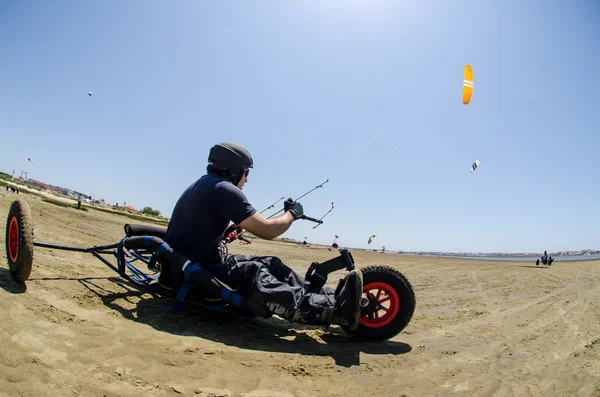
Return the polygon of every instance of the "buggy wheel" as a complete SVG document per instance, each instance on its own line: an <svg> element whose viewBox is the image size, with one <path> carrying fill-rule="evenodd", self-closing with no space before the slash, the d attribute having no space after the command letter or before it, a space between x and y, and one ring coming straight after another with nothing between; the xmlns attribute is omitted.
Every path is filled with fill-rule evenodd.
<svg viewBox="0 0 600 397"><path fill-rule="evenodd" d="M9 268L13 277L16 281L23 282L27 280L31 273L33 261L34 243L34 237L32 217L30 207L25 201L18 199L13 202L10 208L7 220L6 231L6 250Z"/></svg>
<svg viewBox="0 0 600 397"><path fill-rule="evenodd" d="M540 262L540 261L538 258L536 261L536 266L538 266Z"/></svg>
<svg viewBox="0 0 600 397"><path fill-rule="evenodd" d="M411 284L403 274L389 266L377 265L379 266L371 266L361 269L363 274L363 290L372 302L376 302L380 307L371 319L366 313L361 317L358 327L354 330L350 330L346 327L342 327L347 334L353 338L358 339L374 341L390 339L400 333L409 323L413 316L416 305L416 298Z"/></svg>

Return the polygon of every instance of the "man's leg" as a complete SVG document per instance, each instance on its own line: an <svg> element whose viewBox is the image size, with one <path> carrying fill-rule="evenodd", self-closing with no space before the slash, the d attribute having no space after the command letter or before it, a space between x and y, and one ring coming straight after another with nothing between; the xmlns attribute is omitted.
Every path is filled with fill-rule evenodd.
<svg viewBox="0 0 600 397"><path fill-rule="evenodd" d="M302 286L305 291L310 287L310 282L306 280L304 276L295 271L283 263L278 257L272 256L255 256L233 255L237 261L256 261L265 265L269 272L271 274L279 281L291 286ZM329 286L324 285L319 292L319 294L330 295L334 295L335 289Z"/></svg>
<svg viewBox="0 0 600 397"><path fill-rule="evenodd" d="M273 313L281 316L289 321L319 325L335 323L357 323L360 310L358 304L362 290L362 278L358 272L350 273L339 290L334 290L329 287L323 288L321 294L306 293L306 280L300 275L282 263L279 258L267 256L263 257L250 257L242 255L228 255L223 257L223 265L204 265L206 269L223 282L243 293L255 301L264 305Z"/></svg>
<svg viewBox="0 0 600 397"><path fill-rule="evenodd" d="M332 296L305 293L305 286L303 278L281 263L279 259L274 257L251 257L240 255L225 255L223 259L223 265L202 265L205 269L227 285L257 302L264 305L273 313L281 316L290 321L295 321L319 325L327 323L331 315L335 302Z"/></svg>

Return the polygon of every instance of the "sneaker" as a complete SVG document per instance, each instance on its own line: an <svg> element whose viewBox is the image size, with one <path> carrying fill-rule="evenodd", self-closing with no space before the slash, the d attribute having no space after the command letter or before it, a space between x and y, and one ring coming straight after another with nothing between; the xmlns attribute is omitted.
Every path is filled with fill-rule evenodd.
<svg viewBox="0 0 600 397"><path fill-rule="evenodd" d="M338 285L335 292L335 312L333 322L334 324L345 325L351 330L357 329L361 315L361 308L360 303L363 291L363 280L361 271L355 269L350 272Z"/></svg>

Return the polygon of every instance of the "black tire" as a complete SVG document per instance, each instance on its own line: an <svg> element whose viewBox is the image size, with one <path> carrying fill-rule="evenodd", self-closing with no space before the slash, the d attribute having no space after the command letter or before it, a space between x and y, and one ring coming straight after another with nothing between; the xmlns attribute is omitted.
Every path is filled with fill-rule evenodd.
<svg viewBox="0 0 600 397"><path fill-rule="evenodd" d="M11 206L8 215L6 229L6 252L9 268L14 279L19 282L23 283L29 278L32 269L34 248L34 237L33 222L30 207L24 200L16 199Z"/></svg>
<svg viewBox="0 0 600 397"><path fill-rule="evenodd" d="M354 339L362 340L375 341L387 340L397 335L408 325L412 318L416 305L416 298L412 286L406 277L400 272L389 266L378 265L376 266L371 266L361 269L363 274L363 291L368 293L373 288L382 288L390 293L390 304L387 309L394 311L392 305L397 305L397 312L386 318L386 313L381 319L382 321L378 324L379 319L370 320L366 315L362 317L358 326L355 330L350 330L346 327L342 327L347 334Z"/></svg>
<svg viewBox="0 0 600 397"><path fill-rule="evenodd" d="M536 261L536 266L538 266L540 262L540 261L538 258Z"/></svg>

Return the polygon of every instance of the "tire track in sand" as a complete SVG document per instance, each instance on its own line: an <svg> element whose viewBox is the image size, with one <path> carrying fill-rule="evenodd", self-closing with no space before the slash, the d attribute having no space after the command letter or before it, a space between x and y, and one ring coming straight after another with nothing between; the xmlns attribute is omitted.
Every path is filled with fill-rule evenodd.
<svg viewBox="0 0 600 397"><path fill-rule="evenodd" d="M471 277L478 291L477 291L476 295L480 296L484 302L485 306L489 308L490 312L494 312L498 310L498 305L491 299L487 293L483 287L482 289L481 283L478 279L477 274L480 270L483 270L496 267L496 265L489 265L491 266L486 266L476 269L471 273Z"/></svg>
<svg viewBox="0 0 600 397"><path fill-rule="evenodd" d="M506 379L519 379L526 382L506 383L500 385L496 392L503 395L563 395L557 391L564 382L565 375L577 378L581 377L580 369L571 365L565 370L567 360L577 346L583 340L578 331L591 302L600 290L598 284L583 277L583 266L579 265L579 269L573 281L543 297L491 318L503 317L501 327L510 332L502 333L505 341L485 353L489 357L496 356L491 360L489 372ZM569 395L574 390L570 389L564 395ZM522 317L527 319L524 323ZM571 299L575 295L575 300Z"/></svg>
<svg viewBox="0 0 600 397"><path fill-rule="evenodd" d="M579 331L582 327L586 328L586 323L598 323L598 313L593 310L596 316L588 316L591 306L600 295L600 285L597 280L581 277L583 268L580 264L580 271L577 276L580 283L575 290L577 297L573 303L569 305L559 317L550 322L565 329L558 337L554 337L552 342L559 341L561 343L551 343L550 349L541 357L541 361L547 363L547 368L543 373L543 377L540 383L541 395L548 395L557 393L561 385L559 379L567 373L574 377L585 376L579 367L571 365L566 368L570 358L578 346L586 343L585 335L581 335Z"/></svg>
<svg viewBox="0 0 600 397"><path fill-rule="evenodd" d="M578 282L574 281L563 287L556 289L537 298L531 299L526 303L513 307L505 309L500 308L490 313L492 314L472 319L461 323L448 326L444 328L446 331L455 332L465 327L472 328L492 324L500 324L508 317L519 313L539 304L546 303L557 296L567 291L571 291ZM583 269L580 268L577 278Z"/></svg>

